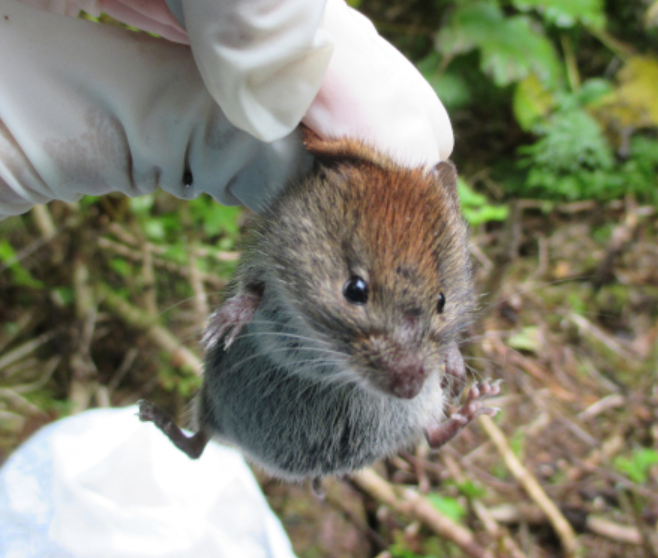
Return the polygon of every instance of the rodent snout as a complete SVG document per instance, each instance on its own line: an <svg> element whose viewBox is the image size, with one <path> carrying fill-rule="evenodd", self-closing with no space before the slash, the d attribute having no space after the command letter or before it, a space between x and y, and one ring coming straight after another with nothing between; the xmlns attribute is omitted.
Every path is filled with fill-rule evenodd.
<svg viewBox="0 0 658 558"><path fill-rule="evenodd" d="M425 366L417 359L411 358L404 362L399 363L397 367L389 372L391 377L389 388L392 395L404 399L412 399L419 393L424 384L426 376Z"/></svg>
<svg viewBox="0 0 658 558"><path fill-rule="evenodd" d="M372 386L385 393L401 399L412 399L421 391L429 372L432 368L416 350L393 341L386 335L370 335L361 355L366 364L364 372L367 379Z"/></svg>

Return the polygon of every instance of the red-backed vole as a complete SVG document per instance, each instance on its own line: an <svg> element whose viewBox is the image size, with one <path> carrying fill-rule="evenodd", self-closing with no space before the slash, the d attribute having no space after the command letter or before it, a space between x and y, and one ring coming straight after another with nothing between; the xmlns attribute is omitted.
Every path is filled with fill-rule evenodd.
<svg viewBox="0 0 658 558"><path fill-rule="evenodd" d="M352 472L427 437L432 448L441 446L478 415L497 412L482 405L480 400L499 391L497 383L484 382L471 387L465 405L448 419L444 414L450 385L463 385L464 365L456 342L473 315L475 299L471 278L466 226L459 211L455 168L445 161L432 170L401 168L374 150L355 140L323 140L305 130L306 146L316 159L316 168L310 177L285 189L256 224L223 304L211 315L205 335L207 353L203 387L196 404L197 435L187 439L167 415L148 403L141 403L140 418L154 421L188 456L198 457L210 436L239 446L247 457L275 476L294 481Z"/></svg>

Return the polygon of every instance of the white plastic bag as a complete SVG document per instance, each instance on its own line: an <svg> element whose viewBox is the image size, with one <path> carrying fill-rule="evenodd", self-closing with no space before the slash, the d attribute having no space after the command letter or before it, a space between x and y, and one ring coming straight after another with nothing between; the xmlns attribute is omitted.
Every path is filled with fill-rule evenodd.
<svg viewBox="0 0 658 558"><path fill-rule="evenodd" d="M199 460L192 460L180 451L151 423L140 423L135 406L123 409L95 410L56 422L42 429L12 455L0 471L0 555L4 558L237 558L294 558L290 544L278 520L270 510L252 474L239 452L210 442Z"/></svg>

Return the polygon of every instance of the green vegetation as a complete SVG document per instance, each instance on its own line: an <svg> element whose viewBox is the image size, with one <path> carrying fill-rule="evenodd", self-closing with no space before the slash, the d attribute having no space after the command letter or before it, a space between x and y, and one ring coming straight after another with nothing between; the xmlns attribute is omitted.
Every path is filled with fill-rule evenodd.
<svg viewBox="0 0 658 558"><path fill-rule="evenodd" d="M496 183L498 196L517 196L570 201L587 199L608 200L631 194L655 204L658 200L658 35L655 20L656 6L646 11L646 5L638 1L604 3L600 0L439 0L432 5L437 31L412 40L404 33L389 32L390 38L419 58L418 66L432 84L453 117L457 134L456 159L467 171L476 168L471 144L488 147L482 158L492 168L489 178ZM364 8L373 5L375 17L383 15L374 8L375 2L362 2Z"/></svg>

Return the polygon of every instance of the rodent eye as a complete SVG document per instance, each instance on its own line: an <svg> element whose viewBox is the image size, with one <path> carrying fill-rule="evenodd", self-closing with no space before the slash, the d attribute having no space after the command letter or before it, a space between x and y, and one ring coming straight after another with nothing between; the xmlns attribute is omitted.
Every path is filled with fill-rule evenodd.
<svg viewBox="0 0 658 558"><path fill-rule="evenodd" d="M444 307L445 307L446 299L443 293L440 293L438 298L437 305L437 311L439 314L443 313Z"/></svg>
<svg viewBox="0 0 658 558"><path fill-rule="evenodd" d="M354 304L365 304L368 299L368 286L364 279L358 276L352 276L345 284L343 288L343 294L346 300Z"/></svg>

